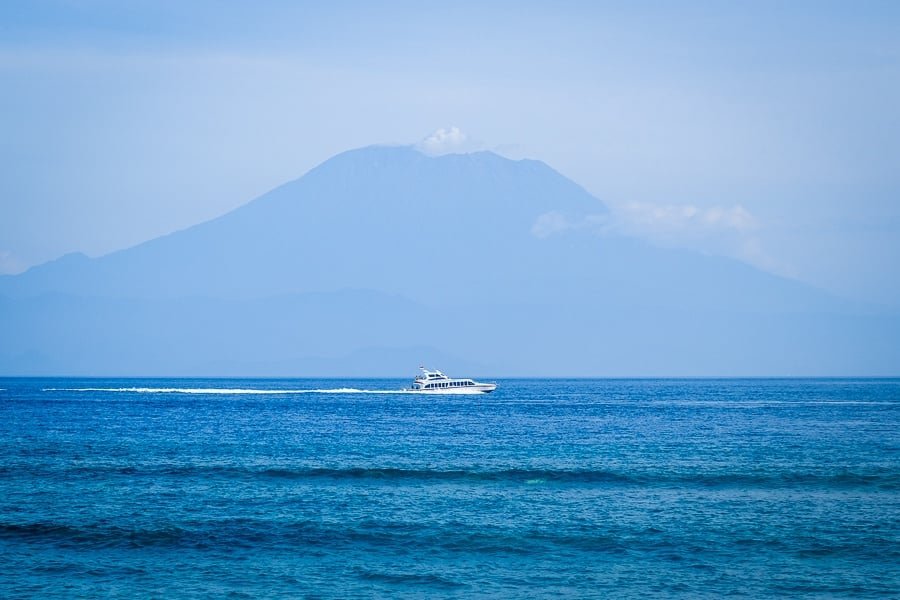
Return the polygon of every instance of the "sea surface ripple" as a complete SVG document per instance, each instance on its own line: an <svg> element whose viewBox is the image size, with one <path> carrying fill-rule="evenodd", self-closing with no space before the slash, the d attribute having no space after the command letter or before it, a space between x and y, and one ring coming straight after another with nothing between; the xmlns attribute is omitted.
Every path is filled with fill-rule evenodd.
<svg viewBox="0 0 900 600"><path fill-rule="evenodd" d="M526 597L815 597L900 598L900 379L658 380L502 380L494 395L428 396L398 392L407 383L397 380L43 379L0 379L0 598L160 597L171 598L313 597L317 598Z"/></svg>

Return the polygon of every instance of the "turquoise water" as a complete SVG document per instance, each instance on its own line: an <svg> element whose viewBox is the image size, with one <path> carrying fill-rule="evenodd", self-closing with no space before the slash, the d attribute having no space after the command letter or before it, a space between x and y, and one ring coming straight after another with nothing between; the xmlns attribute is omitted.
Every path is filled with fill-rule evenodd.
<svg viewBox="0 0 900 600"><path fill-rule="evenodd" d="M900 380L509 380L491 395L441 396L383 393L409 384L399 380L244 380L0 379L0 598L135 597L623 597L672 596L716 598L730 594L758 597L900 597Z"/></svg>

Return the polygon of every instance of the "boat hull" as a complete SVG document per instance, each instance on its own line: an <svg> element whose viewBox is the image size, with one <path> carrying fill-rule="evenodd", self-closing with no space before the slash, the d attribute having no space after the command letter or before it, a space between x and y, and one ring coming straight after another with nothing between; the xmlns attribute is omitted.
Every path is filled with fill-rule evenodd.
<svg viewBox="0 0 900 600"><path fill-rule="evenodd" d="M477 384L474 386L470 386L453 388L417 389L410 389L411 392L424 394L447 395L469 395L489 393L493 392L497 386L496 384Z"/></svg>

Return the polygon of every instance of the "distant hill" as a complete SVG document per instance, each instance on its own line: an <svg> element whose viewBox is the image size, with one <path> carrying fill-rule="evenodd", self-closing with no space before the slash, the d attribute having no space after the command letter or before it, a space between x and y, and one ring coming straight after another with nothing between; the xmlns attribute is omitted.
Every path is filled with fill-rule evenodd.
<svg viewBox="0 0 900 600"><path fill-rule="evenodd" d="M0 276L0 374L408 375L425 359L500 375L743 375L887 374L898 372L900 317L890 314L870 314L810 287L765 273L737 261L652 246L639 240L603 232L604 204L540 161L512 161L489 152L428 157L409 147L373 147L341 153L304 175L219 218L98 259L72 254L15 276Z"/></svg>

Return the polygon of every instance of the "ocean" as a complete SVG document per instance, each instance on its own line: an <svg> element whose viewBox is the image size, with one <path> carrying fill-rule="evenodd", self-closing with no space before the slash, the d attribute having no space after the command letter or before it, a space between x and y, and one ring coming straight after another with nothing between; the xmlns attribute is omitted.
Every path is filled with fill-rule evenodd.
<svg viewBox="0 0 900 600"><path fill-rule="evenodd" d="M258 598L476 598L815 597L900 598L900 379L501 380L495 394L440 396L393 393L408 384L406 380L0 379L0 598Z"/></svg>

